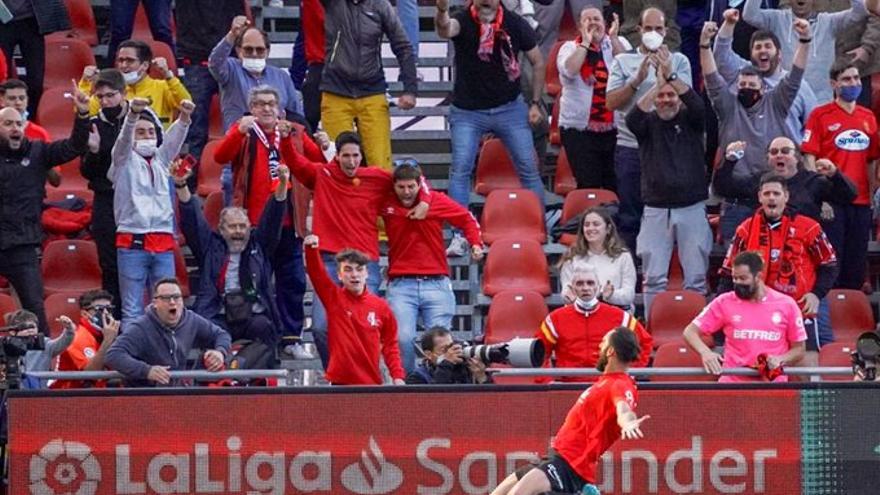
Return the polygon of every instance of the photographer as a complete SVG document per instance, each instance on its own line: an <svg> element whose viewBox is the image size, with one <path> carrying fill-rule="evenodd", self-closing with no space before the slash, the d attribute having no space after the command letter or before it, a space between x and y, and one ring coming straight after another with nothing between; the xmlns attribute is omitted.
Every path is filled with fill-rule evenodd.
<svg viewBox="0 0 880 495"><path fill-rule="evenodd" d="M46 386L46 382L32 378L27 378L26 373L34 371L50 371L52 360L67 348L71 343L74 337L75 326L71 320L64 315L59 318L63 331L61 335L53 340L38 333L38 318L34 313L21 309L6 315L5 322L7 329L3 335L3 355L0 359L4 368L0 374L0 382L10 388L40 389ZM24 355L23 365L24 377L17 376L10 370L9 363ZM16 348L21 354L9 352L12 347ZM12 343L12 338L19 341ZM20 388L17 381L21 379Z"/></svg>
<svg viewBox="0 0 880 495"><path fill-rule="evenodd" d="M877 374L877 368L880 363L880 334L876 331L862 333L856 341L856 349L852 354L852 359L854 375L854 381L867 381L880 382L880 375Z"/></svg>
<svg viewBox="0 0 880 495"><path fill-rule="evenodd" d="M462 344L454 341L450 332L442 327L434 327L424 333L420 341L420 346L425 360L405 378L405 383L410 384L483 384L492 382L491 378L486 374L486 364L476 358L464 358Z"/></svg>
<svg viewBox="0 0 880 495"><path fill-rule="evenodd" d="M119 332L120 322L113 317L113 297L109 292L102 290L91 290L82 294L79 299L80 319L72 343L59 357L57 371L99 371L104 370L105 355L115 340ZM84 388L93 386L102 388L106 385L103 380L94 382L84 381L59 380L51 384L50 388L57 389Z"/></svg>

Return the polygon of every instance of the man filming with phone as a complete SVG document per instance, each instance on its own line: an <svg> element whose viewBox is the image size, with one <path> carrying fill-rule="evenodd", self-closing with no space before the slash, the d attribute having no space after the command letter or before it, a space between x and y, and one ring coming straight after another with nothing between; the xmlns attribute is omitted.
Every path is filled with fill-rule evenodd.
<svg viewBox="0 0 880 495"><path fill-rule="evenodd" d="M59 357L57 371L101 371L105 369L104 362L106 353L115 340L119 332L120 322L113 317L113 297L109 292L102 290L91 290L84 293L79 297L80 319L71 344ZM105 387L105 381L90 382L85 381L59 380L51 384L50 388L59 389L65 389L95 387Z"/></svg>

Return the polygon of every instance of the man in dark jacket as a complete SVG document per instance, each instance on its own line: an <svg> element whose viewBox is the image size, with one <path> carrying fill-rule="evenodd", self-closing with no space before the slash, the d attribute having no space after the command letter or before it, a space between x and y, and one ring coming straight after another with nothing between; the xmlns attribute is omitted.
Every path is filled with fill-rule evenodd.
<svg viewBox="0 0 880 495"><path fill-rule="evenodd" d="M187 356L193 347L206 348L203 361L207 371L218 371L222 369L231 344L230 336L226 331L185 307L179 282L174 277L158 280L153 291L153 303L147 309L146 313L133 321L116 340L106 355L104 365L125 375L127 386L151 386L173 384L169 372L186 369Z"/></svg>
<svg viewBox="0 0 880 495"><path fill-rule="evenodd" d="M181 227L199 266L201 275L193 310L229 332L234 340L242 339L259 340L274 348L276 344L280 325L272 281L273 271L271 262L280 240L289 184L289 169L283 165L278 168L279 182L273 198L268 200L256 229L252 231L247 213L240 207L227 207L221 213L217 232L213 232L204 217L198 200L193 198L186 184L189 173L178 173L179 164L173 164L171 170L174 179L180 207Z"/></svg>
<svg viewBox="0 0 880 495"><path fill-rule="evenodd" d="M94 93L100 104L101 108L96 116L92 117L88 151L82 158L80 169L81 175L88 180L88 186L94 193L94 198L90 229L91 234L95 240L102 274L102 287L110 293L115 301L121 300L120 295L115 243L116 227L113 210L113 186L107 175L112 160L111 152L127 114L126 87L122 73L116 69L104 69L98 73L94 85ZM121 316L118 309L114 309L117 319Z"/></svg>
<svg viewBox="0 0 880 495"><path fill-rule="evenodd" d="M24 136L24 121L20 113L13 108L0 109L0 275L8 279L18 295L24 308L36 314L39 318L41 331L48 332L43 304L43 290L38 250L44 236L40 220L42 211L42 201L45 196L45 183L48 170L76 158L86 149L88 138L88 97L74 86L72 90L78 111L71 138L51 142L31 141Z"/></svg>
<svg viewBox="0 0 880 495"><path fill-rule="evenodd" d="M473 357L469 358L464 357L461 343L454 342L451 333L443 327L433 327L421 336L420 345L424 359L422 363L406 376L405 384L483 384L492 382L491 377L486 374L486 365L481 361Z"/></svg>
<svg viewBox="0 0 880 495"><path fill-rule="evenodd" d="M704 157L704 106L701 97L689 86L677 78L670 65L660 61L657 70L656 85L638 101L636 106L626 115L626 125L638 140L641 169L641 194L645 206L637 239L637 250L643 265L645 301L645 314L650 316L650 305L655 295L666 290L671 254L676 244L684 275L684 288L705 294L708 262L712 244L711 230L706 219L705 201L708 197Z"/></svg>

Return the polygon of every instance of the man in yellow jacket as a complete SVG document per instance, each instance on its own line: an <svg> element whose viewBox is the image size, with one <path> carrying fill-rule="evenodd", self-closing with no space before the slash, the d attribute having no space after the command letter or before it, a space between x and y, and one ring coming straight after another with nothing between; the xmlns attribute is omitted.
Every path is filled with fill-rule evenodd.
<svg viewBox="0 0 880 495"><path fill-rule="evenodd" d="M163 57L153 58L152 50L147 43L137 40L128 40L119 45L115 65L123 74L126 84L126 99L143 98L148 100L152 109L159 118L163 128L167 128L173 120L181 101L191 99L190 94L180 80L169 68L167 60ZM91 94L93 84L98 72L96 66L86 66L79 84L80 90ZM151 64L158 68L165 78L164 80L150 78L148 74ZM101 106L96 96L91 96L90 111L92 115L96 115Z"/></svg>

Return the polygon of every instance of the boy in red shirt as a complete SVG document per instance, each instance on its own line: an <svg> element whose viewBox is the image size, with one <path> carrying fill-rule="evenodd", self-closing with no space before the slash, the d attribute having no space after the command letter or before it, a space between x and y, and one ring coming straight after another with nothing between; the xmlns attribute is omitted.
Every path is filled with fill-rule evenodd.
<svg viewBox="0 0 880 495"><path fill-rule="evenodd" d="M649 416L638 417L635 412L637 397L637 390L634 380L625 372L640 354L639 339L633 331L625 327L618 327L604 336L600 349L600 356L597 368L604 373L602 377L582 394L570 411L552 443L552 452L547 460L537 466L511 474L493 491L491 495L536 495L547 492L599 494L596 484L596 468L602 454L610 448L618 438L633 439L644 437L639 427Z"/></svg>
<svg viewBox="0 0 880 495"><path fill-rule="evenodd" d="M80 320L71 344L59 357L57 371L101 371L105 369L104 363L105 355L115 340L119 332L120 322L112 317L112 307L113 297L110 293L103 290L90 290L81 295L78 302L81 310ZM106 386L106 382L102 380L94 382L66 380L57 380L49 388L61 389L95 387L102 388Z"/></svg>
<svg viewBox="0 0 880 495"><path fill-rule="evenodd" d="M345 249L337 254L338 276L342 283L342 287L337 286L327 273L318 248L319 238L313 234L304 239L307 271L318 297L334 311L328 313L328 338L330 357L325 376L333 385L381 385L383 381L379 365L380 350L395 385L404 385L404 375L397 343L397 326L393 313L385 301L367 290L367 266L369 259L365 254L351 249Z"/></svg>

